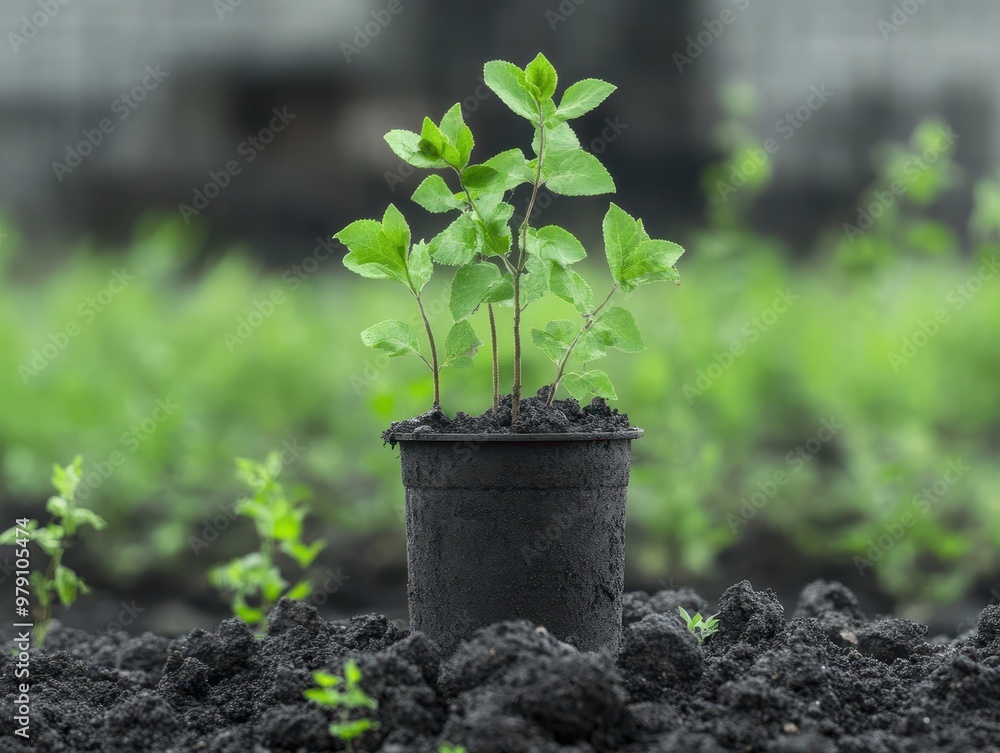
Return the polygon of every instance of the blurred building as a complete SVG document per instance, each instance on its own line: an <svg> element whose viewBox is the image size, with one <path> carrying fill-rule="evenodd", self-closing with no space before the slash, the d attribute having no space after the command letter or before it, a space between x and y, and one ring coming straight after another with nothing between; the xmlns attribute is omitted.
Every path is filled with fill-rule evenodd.
<svg viewBox="0 0 1000 753"><path fill-rule="evenodd" d="M993 72L999 59L1000 6L983 0L944 4L915 0L858 0L822 5L785 0L717 0L707 3L660 3L638 0L514 0L501 6L413 0L149 0L6 0L0 9L0 205L12 208L28 232L121 237L145 208L183 214L182 204L198 209L219 232L272 248L289 239L327 233L342 220L385 204L387 180L398 164L381 143L381 134L475 93L475 72L488 56L526 60L541 48L571 74L600 75L623 84L611 112L629 131L606 155L614 172L635 188L635 202L689 219L700 210L696 176L713 154L708 134L718 117L715 93L720 82L737 78L753 84L761 94L758 127L762 140L779 133L779 120L807 104L813 86L833 93L776 153L777 179L769 213L782 222L790 199L802 203L801 221L814 224L837 198L845 202L865 183L872 144L906 136L920 118L933 111L953 122L961 136L958 153L975 169L996 162L1000 138L995 115L1000 85ZM294 117L262 150L246 141L270 127L277 109ZM480 118L484 147L506 143L505 121ZM601 119L581 125L586 144L599 137L606 124Z"/></svg>

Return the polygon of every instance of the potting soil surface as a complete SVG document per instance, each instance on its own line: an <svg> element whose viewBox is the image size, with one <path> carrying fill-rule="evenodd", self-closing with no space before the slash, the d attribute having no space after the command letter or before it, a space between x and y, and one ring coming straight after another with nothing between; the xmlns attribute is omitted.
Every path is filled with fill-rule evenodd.
<svg viewBox="0 0 1000 753"><path fill-rule="evenodd" d="M451 657L442 658L426 635L408 632L380 616L362 616L343 623L328 623L307 603L283 600L270 616L265 637L258 639L241 620L225 620L212 632L196 630L181 639L113 633L94 637L54 624L44 650L30 656L30 741L15 736L19 679L10 641L0 655L0 752L7 753L79 751L253 753L345 750L327 731L337 713L302 699L316 669L342 674L345 661L355 659L363 674L362 687L379 702L377 711L354 711L352 718L370 714L380 725L355 742L355 750L384 753L436 752L445 741L473 753L719 753L723 751L790 753L892 753L1000 751L1000 606L984 609L977 630L956 638L928 640L924 627L902 619L867 619L852 593L838 583L816 582L805 588L789 620L772 592L755 592L746 580L726 590L719 603L720 630L701 646L676 615L678 605L706 615L709 605L689 588L626 595L624 613L625 637L620 653L581 653L538 626L518 620L482 628Z"/></svg>

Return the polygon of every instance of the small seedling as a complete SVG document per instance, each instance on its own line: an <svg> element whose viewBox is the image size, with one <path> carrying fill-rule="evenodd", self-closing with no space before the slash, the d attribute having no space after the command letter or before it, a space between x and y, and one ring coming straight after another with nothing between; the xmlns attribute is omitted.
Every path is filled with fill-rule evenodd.
<svg viewBox="0 0 1000 753"><path fill-rule="evenodd" d="M389 319L362 332L362 342L393 357L412 355L421 359L433 374L434 408L440 408L440 372L445 366L468 367L482 344L468 318L482 306L488 310L493 367L493 411L497 412L500 400L496 307L512 308L512 425L518 424L522 389L522 315L527 307L550 293L573 305L581 320L556 320L531 331L531 341L556 364L555 375L547 391L550 406L561 386L581 402L596 396L615 400L615 390L606 372L586 368L613 348L630 354L646 348L633 315L620 306L608 307L616 294L627 294L648 283L679 280L675 264L684 252L676 243L651 239L643 224L612 203L603 221L604 248L612 278L609 292L599 298L572 266L588 256L581 241L560 226L532 227L541 188L552 194L576 197L614 193L616 187L609 173L594 155L584 149L569 123L599 106L617 87L597 79L585 79L567 87L556 104L557 72L541 53L523 69L507 61L490 61L484 66L484 82L510 110L528 122L534 134L531 159L515 147L477 164L470 164L475 141L457 103L437 123L425 117L419 131L392 130L384 138L392 150L410 166L444 172L451 185L439 174L430 175L416 189L411 200L433 214L459 213L430 243L411 243L411 231L402 213L390 204L381 220L364 219L353 222L334 236L349 249L343 264L365 278L391 280L404 286L417 305L429 346L429 359L422 354L417 336L408 323ZM450 294L450 310L455 323L446 338L442 359L421 296L434 271L435 264L456 267ZM528 199L523 216L515 219L514 195L521 189ZM567 370L572 355L583 365L577 370Z"/></svg>
<svg viewBox="0 0 1000 753"><path fill-rule="evenodd" d="M697 639L699 644L703 644L705 640L718 631L719 620L717 614L704 619L700 613L696 613L693 617L681 606L678 606L678 610L681 617L689 631L694 634Z"/></svg>
<svg viewBox="0 0 1000 753"><path fill-rule="evenodd" d="M63 564L63 556L72 545L78 532L88 526L100 531L107 526L106 521L94 512L77 504L76 496L82 477L82 459L79 455L66 467L54 466L51 481L58 493L47 500L46 509L53 517L43 528L33 519L16 520L17 525L0 534L0 545L13 544L17 547L16 558L30 560L30 544L35 543L50 557L45 572L33 568L29 577L18 575L15 580L15 605L19 615L24 616L23 610L31 610L35 618L35 642L38 649L43 646L50 625L52 608L56 599L64 607L71 607L78 596L89 592L87 585L73 570ZM36 603L32 606L32 593Z"/></svg>
<svg viewBox="0 0 1000 753"><path fill-rule="evenodd" d="M230 604L233 612L259 633L263 630L268 613L280 598L305 599L313 593L310 580L302 580L290 587L274 559L278 551L290 556L303 571L310 566L325 546L325 540L319 539L307 544L302 541L303 520L310 510L302 501L303 492L289 498L278 480L282 466L279 455L273 452L263 464L243 458L237 460L238 475L251 489L251 495L238 501L235 509L237 513L252 520L259 538L259 550L235 559L210 571L208 576L211 583L221 591L231 594Z"/></svg>
<svg viewBox="0 0 1000 753"><path fill-rule="evenodd" d="M467 753L466 749L462 746L453 746L448 743L443 743L439 748L438 753Z"/></svg>
<svg viewBox="0 0 1000 753"><path fill-rule="evenodd" d="M357 709L377 710L377 701L369 696L360 686L362 674L356 662L349 660L345 662L343 677L320 671L313 672L313 678L318 687L307 690L303 693L305 698L327 708L336 709L339 714L339 720L330 724L329 728L330 734L344 742L348 753L353 753L355 740L369 730L378 729L379 723L368 718L350 719L351 712Z"/></svg>

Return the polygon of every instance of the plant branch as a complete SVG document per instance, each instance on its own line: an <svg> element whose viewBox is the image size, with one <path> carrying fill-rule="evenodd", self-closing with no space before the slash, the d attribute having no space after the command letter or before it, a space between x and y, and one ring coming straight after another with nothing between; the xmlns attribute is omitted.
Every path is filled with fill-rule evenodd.
<svg viewBox="0 0 1000 753"><path fill-rule="evenodd" d="M440 369L435 341L432 329L419 293L410 289L415 298L422 318L425 326L430 348L432 361L431 368L433 376L434 402L432 407L440 409Z"/></svg>
<svg viewBox="0 0 1000 753"><path fill-rule="evenodd" d="M615 283L611 290L602 303L591 313L585 316L586 321L584 325L578 333L565 354L559 363L556 377L549 390L546 407L551 406L555 398L556 393L563 378L565 369L569 359L573 351L585 333L589 331L595 322L598 315L604 308L618 289L619 284Z"/></svg>
<svg viewBox="0 0 1000 753"><path fill-rule="evenodd" d="M494 310L492 304L488 302L487 306L488 310L491 334L492 358L493 388L493 414L497 413L499 409L499 357L497 331ZM470 191L465 185L460 171L456 170L460 184L466 195L468 203L483 225L485 226L482 216L475 204ZM512 273L513 269L505 256L501 256L501 259Z"/></svg>
<svg viewBox="0 0 1000 753"><path fill-rule="evenodd" d="M491 303L487 305L488 310L491 334L493 369L493 413L496 414L499 410L499 358L497 332L493 306Z"/></svg>
<svg viewBox="0 0 1000 753"><path fill-rule="evenodd" d="M541 104L536 102L539 119L539 145L536 173L531 196L520 230L521 237L518 249L518 260L513 276L514 298L514 319L513 328L514 350L514 375L512 395L512 428L520 421L520 408L522 368L520 323L522 311L520 292L520 280L526 261L526 240L531 216L541 183L542 170L545 146L545 127Z"/></svg>

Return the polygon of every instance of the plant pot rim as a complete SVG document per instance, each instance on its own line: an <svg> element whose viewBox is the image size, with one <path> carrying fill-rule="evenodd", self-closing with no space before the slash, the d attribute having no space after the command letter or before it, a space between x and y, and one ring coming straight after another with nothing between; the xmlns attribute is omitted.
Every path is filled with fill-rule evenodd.
<svg viewBox="0 0 1000 753"><path fill-rule="evenodd" d="M572 441L633 440L643 436L644 430L637 428L610 432L539 433L485 433L475 434L421 433L401 433L392 435L391 440L398 442L412 441L425 442L563 442Z"/></svg>

